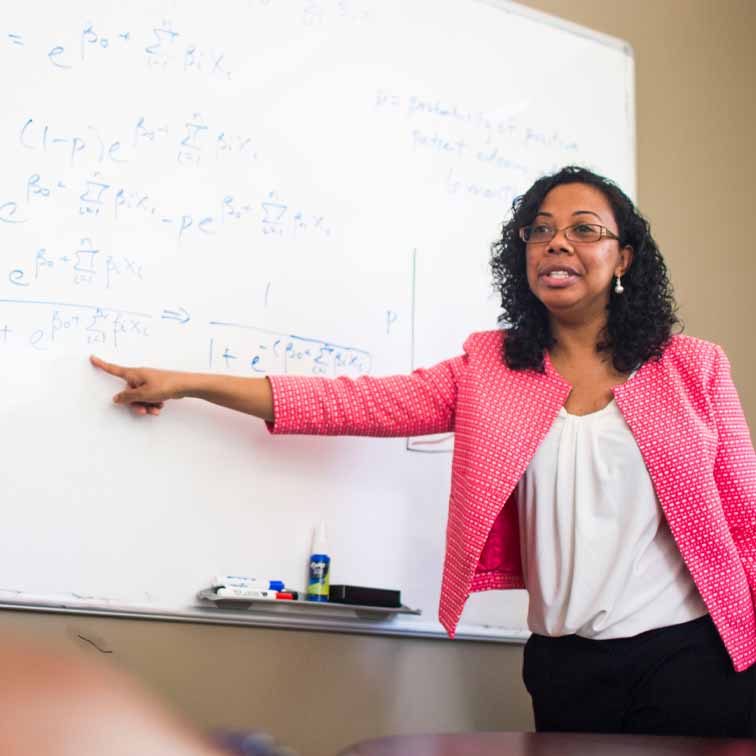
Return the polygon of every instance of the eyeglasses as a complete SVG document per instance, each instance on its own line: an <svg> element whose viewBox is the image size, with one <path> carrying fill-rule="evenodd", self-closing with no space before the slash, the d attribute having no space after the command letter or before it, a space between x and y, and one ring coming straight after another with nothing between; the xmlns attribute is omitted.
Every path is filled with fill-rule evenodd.
<svg viewBox="0 0 756 756"><path fill-rule="evenodd" d="M565 238L570 241L581 243L587 243L596 242L605 237L611 239L619 240L618 236L605 227L598 224L581 223L558 229L545 224L537 224L521 227L519 231L519 236L525 243L538 244L549 243L559 231L564 231Z"/></svg>

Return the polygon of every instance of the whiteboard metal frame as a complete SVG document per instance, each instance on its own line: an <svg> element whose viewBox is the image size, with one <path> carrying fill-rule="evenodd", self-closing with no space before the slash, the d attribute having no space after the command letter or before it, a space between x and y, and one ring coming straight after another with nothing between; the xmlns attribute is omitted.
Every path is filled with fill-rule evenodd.
<svg viewBox="0 0 756 756"><path fill-rule="evenodd" d="M0 611L12 611L139 620L279 629L330 632L404 638L420 638L447 641L452 640L430 623L396 626L389 621L379 622L345 618L311 617L299 615L282 618L277 612L249 614L243 611L238 611L203 608L190 609L179 612L169 612L139 608L108 608L93 606L69 606L64 603L54 604L13 602L3 601L0 605ZM530 635L529 631L511 629L502 634L502 628L462 625L458 629L454 640L517 644L524 644Z"/></svg>
<svg viewBox="0 0 756 756"><path fill-rule="evenodd" d="M583 26L579 24L542 11L525 6L512 0L474 0L476 2L491 6L506 12L525 17L532 18L537 21L572 33L578 36L600 42L610 47L621 50L634 59L634 52L632 47L626 40Z"/></svg>

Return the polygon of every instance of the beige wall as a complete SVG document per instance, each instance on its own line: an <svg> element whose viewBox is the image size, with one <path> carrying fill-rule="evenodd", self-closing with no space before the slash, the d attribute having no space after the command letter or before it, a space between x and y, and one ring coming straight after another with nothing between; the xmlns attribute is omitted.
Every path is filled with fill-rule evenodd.
<svg viewBox="0 0 756 756"><path fill-rule="evenodd" d="M267 728L306 756L327 756L352 741L382 734L480 729L529 729L532 724L527 696L520 682L521 646L512 645L377 638L318 633L191 625L5 612L2 624L70 642L88 653L99 654L81 635L114 652L106 657L132 671L204 727ZM635 48L637 71L639 206L647 214L670 267L688 334L719 342L727 349L751 428L756 427L756 360L752 347L752 287L756 281L756 244L751 227L756 198L751 181L756 165L752 142L756 112L752 89L756 83L756 3L751 0L528 0L527 5L628 40Z"/></svg>

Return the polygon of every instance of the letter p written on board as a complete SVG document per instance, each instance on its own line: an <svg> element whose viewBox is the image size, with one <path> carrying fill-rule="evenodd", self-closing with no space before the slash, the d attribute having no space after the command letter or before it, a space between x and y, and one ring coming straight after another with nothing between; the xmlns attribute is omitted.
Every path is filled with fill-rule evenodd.
<svg viewBox="0 0 756 756"><path fill-rule="evenodd" d="M390 331L392 326L398 319L398 314L391 310L386 310L386 334L390 336Z"/></svg>

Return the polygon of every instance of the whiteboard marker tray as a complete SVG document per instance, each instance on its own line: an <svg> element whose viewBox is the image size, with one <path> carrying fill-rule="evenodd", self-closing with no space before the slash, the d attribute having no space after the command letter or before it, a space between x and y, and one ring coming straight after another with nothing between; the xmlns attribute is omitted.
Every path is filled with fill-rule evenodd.
<svg viewBox="0 0 756 756"><path fill-rule="evenodd" d="M421 615L421 610L413 609L403 605L399 607L388 607L357 605L332 602L315 602L304 599L288 600L277 600L219 597L210 589L199 591L198 597L202 602L212 603L217 609L234 610L246 610L258 612L267 612L287 614L311 615L315 613L325 613L333 616L353 613L359 618L373 620L389 619L395 615L400 614Z"/></svg>

